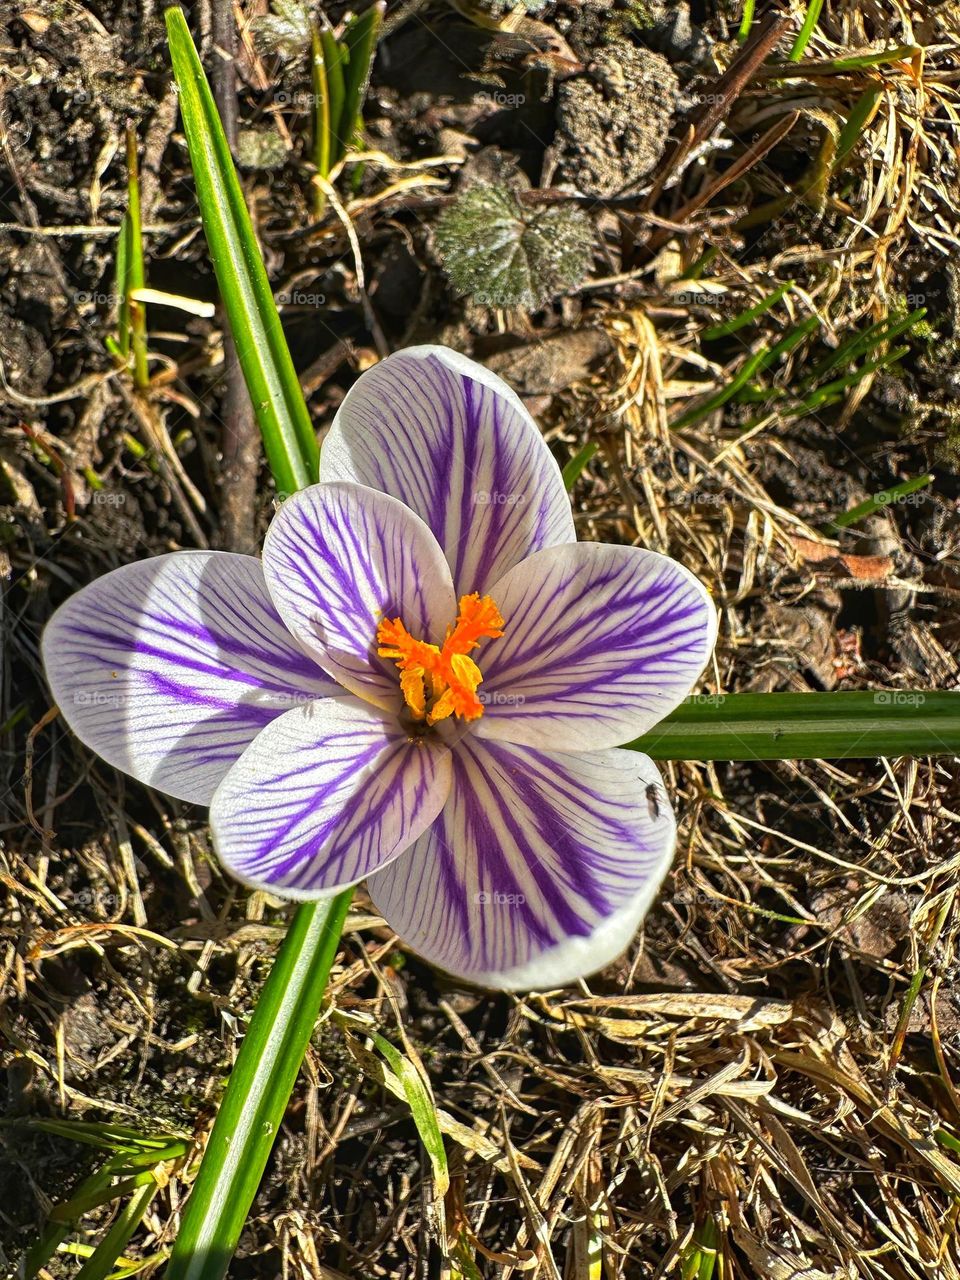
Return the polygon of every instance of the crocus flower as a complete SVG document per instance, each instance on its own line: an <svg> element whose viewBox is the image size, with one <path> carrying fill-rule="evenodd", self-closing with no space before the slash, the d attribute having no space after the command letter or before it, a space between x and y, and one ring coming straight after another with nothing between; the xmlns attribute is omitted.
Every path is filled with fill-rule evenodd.
<svg viewBox="0 0 960 1280"><path fill-rule="evenodd" d="M364 879L375 907L406 943L437 966L476 983L504 989L552 988L599 969L626 947L656 893L675 847L675 821L657 770L646 756L620 747L650 729L688 694L713 649L717 616L705 589L684 567L659 554L629 546L578 542L559 468L517 396L486 369L443 347L417 347L392 356L361 376L339 410L322 450L321 482L286 499L268 530L262 559L214 551L182 551L118 568L78 592L55 613L42 638L46 672L60 710L75 733L110 764L171 795L210 806L214 844L225 867L243 882L289 899L320 899Z"/></svg>

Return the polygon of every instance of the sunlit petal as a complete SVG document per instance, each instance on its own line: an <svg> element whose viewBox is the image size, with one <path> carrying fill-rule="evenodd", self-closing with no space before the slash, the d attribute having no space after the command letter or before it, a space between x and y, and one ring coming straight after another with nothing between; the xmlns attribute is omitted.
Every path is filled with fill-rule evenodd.
<svg viewBox="0 0 960 1280"><path fill-rule="evenodd" d="M324 479L353 481L382 490L405 503L422 517L441 544L452 573L457 594L488 591L488 586L534 550L576 539L569 503L558 467L533 420L513 391L498 377L467 358L444 347L418 346L396 353L363 374L345 398L323 447L321 469Z"/></svg>
<svg viewBox="0 0 960 1280"><path fill-rule="evenodd" d="M302 701L345 693L298 645L281 621L265 587L261 565L255 558L221 552L187 551L162 556L121 567L96 580L66 601L48 622L42 644L46 674L59 710L75 734L106 761L141 781L179 798L206 804L227 770L264 726Z"/></svg>
<svg viewBox="0 0 960 1280"><path fill-rule="evenodd" d="M467 738L453 751L453 785L442 815L403 857L369 879L368 889L377 908L407 944L437 966L479 984L502 989L545 989L560 986L604 967L628 945L658 889L671 859L675 838L675 822L656 768L644 755L619 749L591 754L548 752Z"/></svg>

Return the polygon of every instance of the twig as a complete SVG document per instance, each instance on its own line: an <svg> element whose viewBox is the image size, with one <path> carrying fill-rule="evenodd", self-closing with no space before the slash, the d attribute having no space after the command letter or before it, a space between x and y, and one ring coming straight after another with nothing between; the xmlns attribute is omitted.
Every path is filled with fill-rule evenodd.
<svg viewBox="0 0 960 1280"><path fill-rule="evenodd" d="M224 390L221 443L222 455L220 503L221 524L219 540L222 546L233 551L250 553L256 550L255 503L260 453L257 425L232 336L224 325L223 339L224 359ZM235 153L238 133L238 109L236 63L236 31L233 0L215 0L212 7L213 67L213 92L231 151Z"/></svg>

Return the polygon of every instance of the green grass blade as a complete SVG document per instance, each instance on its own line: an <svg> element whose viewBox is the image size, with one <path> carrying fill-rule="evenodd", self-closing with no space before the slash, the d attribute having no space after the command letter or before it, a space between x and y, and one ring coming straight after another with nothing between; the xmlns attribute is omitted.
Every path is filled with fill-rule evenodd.
<svg viewBox="0 0 960 1280"><path fill-rule="evenodd" d="M727 385L682 415L677 420L670 424L672 429L682 429L700 421L735 397L740 390L747 385L754 374L772 358L773 352L765 347L749 357L740 370Z"/></svg>
<svg viewBox="0 0 960 1280"><path fill-rule="evenodd" d="M332 166L343 156L348 139L343 138L343 118L345 89L343 69L346 53L329 29L323 29L320 34L321 53L323 58L329 99L329 112L331 143L330 162Z"/></svg>
<svg viewBox="0 0 960 1280"><path fill-rule="evenodd" d="M313 160L318 173L326 179L331 169L331 107L328 80L321 38L315 28L312 34L311 57L311 78L313 97ZM315 215L322 211L325 200L324 192L315 186L314 207Z"/></svg>
<svg viewBox="0 0 960 1280"><path fill-rule="evenodd" d="M130 352L130 309L129 292L132 287L129 276L130 259L131 223L129 209L123 216L117 246L116 271L115 278L116 282L115 289L117 297L117 329L115 344L117 356L124 364L128 363Z"/></svg>
<svg viewBox="0 0 960 1280"><path fill-rule="evenodd" d="M134 366L133 373L135 385L144 391L149 384L147 352L146 309L144 303L131 297L133 291L144 287L146 283L140 208L140 189L136 133L129 125L126 132L126 146L128 205L126 220L128 235L126 250L125 274L126 280L125 298L129 329L129 342L133 352Z"/></svg>
<svg viewBox="0 0 960 1280"><path fill-rule="evenodd" d="M823 6L823 0L809 0L803 24L789 55L789 60L795 62L800 60L816 28Z"/></svg>
<svg viewBox="0 0 960 1280"><path fill-rule="evenodd" d="M824 59L812 59L801 62L770 63L759 73L762 78L793 78L799 75L805 77L812 75L839 74L858 71L897 62L912 61L924 52L920 46L905 44L871 53Z"/></svg>
<svg viewBox="0 0 960 1280"><path fill-rule="evenodd" d="M594 442L589 442L565 465L562 471L562 478L566 491L570 491L585 468L599 450L599 445Z"/></svg>
<svg viewBox="0 0 960 1280"><path fill-rule="evenodd" d="M845 392L868 376L901 359L911 351L907 344L893 349L877 359L866 363L842 377L824 385L803 400L791 406L788 412L792 416L809 413L840 399Z"/></svg>
<svg viewBox="0 0 960 1280"><path fill-rule="evenodd" d="M705 340L711 340L732 334L745 327L768 311L794 287L794 281L788 281L783 283L758 303L727 321L706 328L700 336Z"/></svg>
<svg viewBox="0 0 960 1280"><path fill-rule="evenodd" d="M165 1274L165 1280L219 1280L225 1276L280 1125L319 1011L352 893L348 891L332 899L299 907L259 998L220 1107Z"/></svg>
<svg viewBox="0 0 960 1280"><path fill-rule="evenodd" d="M907 332L926 317L926 308L921 307L898 319L889 316L847 339L833 352L814 367L800 384L804 390L818 385L824 377L845 365L874 350L885 342L889 342Z"/></svg>
<svg viewBox="0 0 960 1280"><path fill-rule="evenodd" d="M739 43L745 43L749 36L754 17L755 5L755 0L745 0L743 8L743 12L738 32L737 38Z"/></svg>
<svg viewBox="0 0 960 1280"><path fill-rule="evenodd" d="M55 1206L50 1215L52 1223L70 1224L79 1220L82 1216L96 1208L119 1199L144 1186L157 1183L153 1171L148 1169L116 1182L111 1181L109 1186L101 1187L84 1187L70 1199Z"/></svg>
<svg viewBox="0 0 960 1280"><path fill-rule="evenodd" d="M357 135L364 99L368 88L377 41L386 6L384 0L380 0L348 23L341 42L348 54L344 74L344 98L340 129L344 149L352 143Z"/></svg>
<svg viewBox="0 0 960 1280"><path fill-rule="evenodd" d="M39 1238L31 1247L22 1261L20 1280L32 1280L54 1255L61 1244L71 1232L73 1224L70 1222L51 1220L45 1226ZM112 1175L100 1170L87 1177L81 1184L76 1195L96 1196L107 1191L113 1183Z"/></svg>
<svg viewBox="0 0 960 1280"><path fill-rule="evenodd" d="M170 54L180 94L180 107L207 241L240 363L262 432L267 458L279 489L288 494L316 480L320 455L316 439L283 332L265 269L214 100L181 9L166 10Z"/></svg>
<svg viewBox="0 0 960 1280"><path fill-rule="evenodd" d="M395 1096L403 1098L409 1107L417 1130L432 1167L435 1189L438 1195L445 1195L449 1187L449 1170L436 1105L428 1079L420 1066L369 1025L365 1019L339 1011L336 1015L337 1022L353 1031L369 1036L384 1061L375 1073ZM371 1062L371 1057L358 1046L357 1053L361 1061Z"/></svg>
<svg viewBox="0 0 960 1280"><path fill-rule="evenodd" d="M817 693L783 693L694 695L649 733L627 745L660 760L776 760L874 758L882 756L960 754L960 692L896 691Z"/></svg>
<svg viewBox="0 0 960 1280"><path fill-rule="evenodd" d="M837 149L834 164L834 172L841 167L859 140L867 123L871 118L877 103L884 92L881 86L877 85L866 89L853 105L842 129L837 144Z"/></svg>
<svg viewBox="0 0 960 1280"><path fill-rule="evenodd" d="M113 1271L116 1263L142 1219L153 1197L159 1189L157 1184L152 1178L149 1183L140 1188L130 1199L118 1215L104 1239L76 1275L75 1280L105 1280Z"/></svg>
<svg viewBox="0 0 960 1280"><path fill-rule="evenodd" d="M837 528L846 528L863 520L889 504L897 502L926 487L934 481L935 477L931 472L905 481L870 497L842 514L835 516L828 527L828 531Z"/></svg>

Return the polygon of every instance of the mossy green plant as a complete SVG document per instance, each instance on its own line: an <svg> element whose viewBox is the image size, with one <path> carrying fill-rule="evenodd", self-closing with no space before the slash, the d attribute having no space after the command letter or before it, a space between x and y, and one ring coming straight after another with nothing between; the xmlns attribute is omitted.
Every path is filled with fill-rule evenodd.
<svg viewBox="0 0 960 1280"><path fill-rule="evenodd" d="M580 283L590 266L595 236L591 222L581 210L566 204L524 204L515 190L478 183L466 189L439 219L436 230L436 243L446 271L455 289L475 302L497 307L535 310L554 297Z"/></svg>

